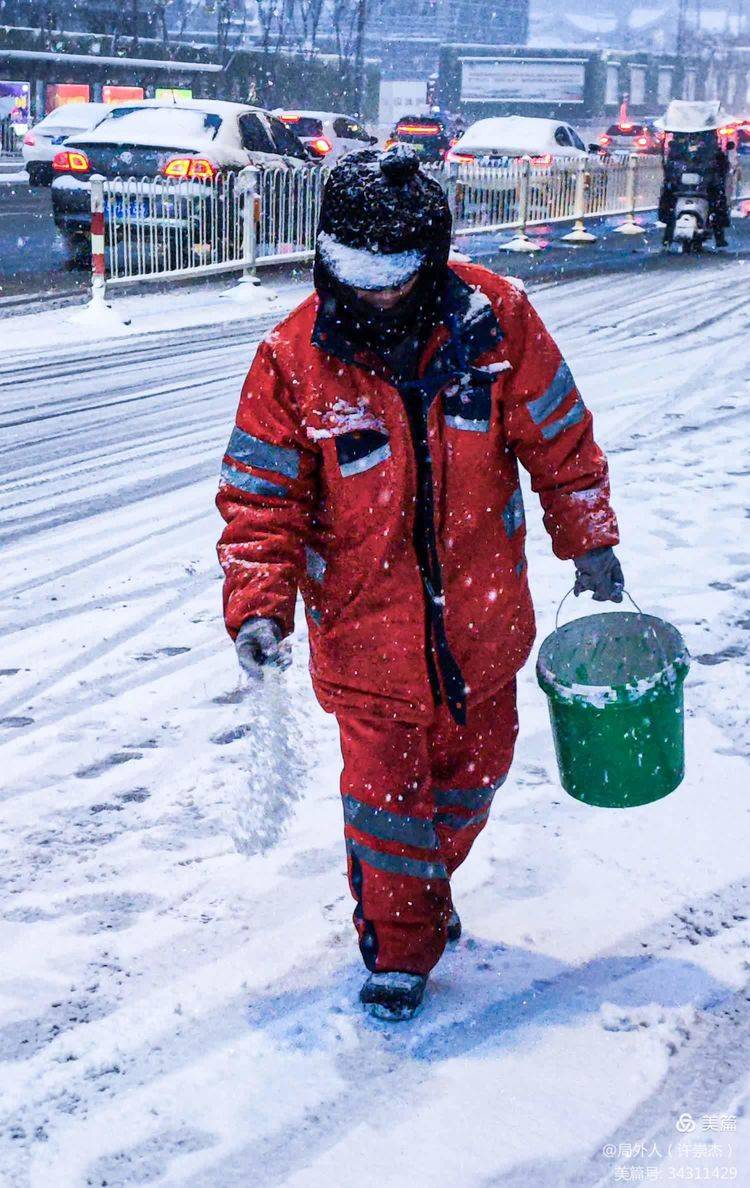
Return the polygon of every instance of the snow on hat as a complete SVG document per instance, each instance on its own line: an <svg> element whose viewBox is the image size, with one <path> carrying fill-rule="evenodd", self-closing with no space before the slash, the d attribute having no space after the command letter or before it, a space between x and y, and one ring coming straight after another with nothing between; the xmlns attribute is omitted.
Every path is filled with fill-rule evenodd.
<svg viewBox="0 0 750 1188"><path fill-rule="evenodd" d="M341 284L358 289L374 290L401 286L426 265L441 266L447 262L450 245L451 217L446 198L440 185L420 172L418 156L408 146L396 145L384 153L370 149L347 155L331 172L323 194L318 231L316 264Z"/></svg>

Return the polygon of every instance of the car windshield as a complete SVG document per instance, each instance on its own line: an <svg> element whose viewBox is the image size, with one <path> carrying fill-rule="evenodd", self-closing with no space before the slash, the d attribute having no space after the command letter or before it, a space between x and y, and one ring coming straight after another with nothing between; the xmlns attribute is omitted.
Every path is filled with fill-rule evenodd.
<svg viewBox="0 0 750 1188"><path fill-rule="evenodd" d="M197 109L166 105L162 107L122 107L113 109L102 126L106 129L116 124L118 137L136 142L145 137L149 143L162 134L172 138L176 136L187 139L202 138L214 139L222 123L221 116Z"/></svg>
<svg viewBox="0 0 750 1188"><path fill-rule="evenodd" d="M279 117L283 123L289 127L298 137L317 137L322 135L323 131L323 125L322 120L313 117L293 114L284 114Z"/></svg>

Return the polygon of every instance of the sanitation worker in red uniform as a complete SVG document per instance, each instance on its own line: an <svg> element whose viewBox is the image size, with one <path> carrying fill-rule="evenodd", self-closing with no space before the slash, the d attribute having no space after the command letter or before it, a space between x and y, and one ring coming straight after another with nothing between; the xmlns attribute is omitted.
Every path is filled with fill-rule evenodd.
<svg viewBox="0 0 750 1188"><path fill-rule="evenodd" d="M529 470L556 556L576 564L576 591L591 590L597 600L621 600L623 578L612 548L619 536L610 503L606 460L592 437L592 421L561 354L522 290L480 266L448 263L452 219L440 185L420 173L417 158L402 146L383 154L370 149L348 156L331 172L322 202L314 270L315 291L261 343L244 385L224 464L217 503L226 523L218 548L225 575L225 619L244 669L260 677L264 665L285 665L298 590L304 602L310 639L312 680L318 700L338 720L344 764L341 784L349 881L356 904L354 920L368 976L360 996L369 1012L387 1020L409 1018L421 1004L427 976L461 926L451 898L451 878L487 821L494 795L509 773L517 730L515 676L529 655L535 629L524 555L524 511L517 464Z"/></svg>

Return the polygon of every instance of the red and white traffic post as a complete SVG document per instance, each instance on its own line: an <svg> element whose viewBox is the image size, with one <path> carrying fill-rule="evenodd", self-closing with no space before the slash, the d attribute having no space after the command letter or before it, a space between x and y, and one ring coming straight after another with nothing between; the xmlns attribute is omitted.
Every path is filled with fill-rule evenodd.
<svg viewBox="0 0 750 1188"><path fill-rule="evenodd" d="M92 305L104 305L106 290L105 257L104 185L104 176L97 174L93 174L90 179L91 199L91 264L92 286Z"/></svg>

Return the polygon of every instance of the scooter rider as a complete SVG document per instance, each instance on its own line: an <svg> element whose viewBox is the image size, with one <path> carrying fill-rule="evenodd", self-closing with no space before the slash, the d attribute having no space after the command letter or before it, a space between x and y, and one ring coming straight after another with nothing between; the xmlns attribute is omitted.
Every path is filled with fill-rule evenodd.
<svg viewBox="0 0 750 1188"><path fill-rule="evenodd" d="M443 189L421 172L414 151L398 145L385 154L370 149L347 156L330 172L322 200L314 272L315 292L261 343L243 388L216 501L226 523L218 548L225 575L224 616L241 664L261 684L264 665L284 666L298 588L305 603L314 689L322 707L337 716L344 764L341 780L348 872L361 953L370 973L360 995L368 1012L390 1020L410 1018L421 1004L427 976L461 926L451 898L450 878L487 822L493 796L508 775L517 729L515 677L533 646L534 622L524 554L525 525L518 464L529 470L556 556L576 563L576 591L591 590L597 600L621 601L624 577L612 548L618 541L605 457L594 442L591 419L559 350L522 290L481 266L448 262L452 220Z"/></svg>
<svg viewBox="0 0 750 1188"><path fill-rule="evenodd" d="M728 155L722 148L716 129L707 129L696 132L675 132L667 135L663 157L664 175L658 210L659 219L666 225L663 240L665 246L670 246L674 235L676 202L681 186L681 179L684 172L697 172L703 180L709 205L710 223L717 247L727 247L726 230L730 224L727 196L727 178L730 168Z"/></svg>

